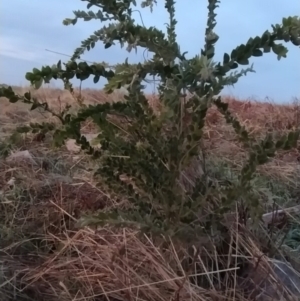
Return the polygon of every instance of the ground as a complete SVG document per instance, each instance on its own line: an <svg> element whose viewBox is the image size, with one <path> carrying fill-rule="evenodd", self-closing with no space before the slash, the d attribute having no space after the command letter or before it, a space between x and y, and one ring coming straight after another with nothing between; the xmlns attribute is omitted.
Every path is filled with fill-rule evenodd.
<svg viewBox="0 0 300 301"><path fill-rule="evenodd" d="M40 139L35 135L13 134L16 128L29 122L56 121L50 114L40 111L30 111L28 106L20 103L11 104L5 99L0 99L0 283L0 300L102 300L106 299L115 300L176 300L221 300L214 279L219 277L219 282L224 283L221 267L211 275L203 258L214 260L217 254L201 257L197 252L193 256L192 269L188 277L183 267L191 258L190 250L165 238L158 241L149 236L140 237L137 232L129 229L115 230L108 227L98 228L82 227L82 217L97 211L120 205L104 193L93 176L94 164L87 156L65 146L58 149L53 146L49 136ZM292 150L279 152L273 160L260 168L254 186L257 197L263 203L266 212L270 212L274 206L281 208L297 206L300 200L299 173L300 150L300 146ZM261 138L270 131L279 135L299 126L300 116L300 105L296 102L284 105L256 102L252 100L245 101L226 97L230 109L251 134ZM232 129L215 109L211 109L206 120L205 139L205 148L211 162L211 173L221 181L233 176L228 171L228 166L233 170L239 170L247 154L237 139ZM78 105L68 92L51 88L44 88L34 93L40 102L47 101L54 110L61 110L68 102L75 110ZM124 100L121 91L107 97L101 90L82 90L83 101L91 104L102 102ZM239 243L244 245L253 261L255 256L261 255L259 235L252 238L241 236ZM235 275L234 259L226 260L226 270ZM94 133L98 130L87 122L82 130L86 134ZM24 161L10 156L20 152L26 153L29 157ZM148 99L154 107L159 108L156 97L152 95ZM202 278L211 285L209 289L194 279ZM228 290L225 295L230 299L239 293ZM29 88L14 87L15 91L22 92ZM231 233L236 239L237 232L233 229ZM231 255L239 256L231 250ZM197 264L196 275L193 269Z"/></svg>

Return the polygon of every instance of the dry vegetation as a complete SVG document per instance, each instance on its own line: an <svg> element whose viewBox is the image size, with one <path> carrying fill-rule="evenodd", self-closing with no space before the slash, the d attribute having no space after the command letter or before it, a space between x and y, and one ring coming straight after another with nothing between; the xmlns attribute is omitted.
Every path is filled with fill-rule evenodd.
<svg viewBox="0 0 300 301"><path fill-rule="evenodd" d="M0 157L0 300L75 300L203 300L245 300L250 298L246 289L243 297L240 289L248 287L248 293L255 294L262 285L270 287L263 279L271 258L262 255L259 237L236 231L236 227L232 227L223 258L218 258L218 250L201 248L194 252L163 237L159 240L146 236L140 237L132 229L114 230L110 228L94 229L78 227L78 220L83 214L122 205L103 193L93 178L93 164L84 154L75 154L64 148L59 150L52 147L49 139L38 141L32 136L15 136L14 141L6 142L17 125L53 118L41 111L31 111L23 104L11 104L5 99L0 99L0 137L11 153L27 149L35 162L11 160ZM265 202L267 212L276 204L280 207L295 206L299 201L299 170L300 148L292 151L279 153L273 161L259 168L260 175L255 187L259 199ZM299 125L300 109L297 103L283 105L236 100L228 97L231 110L251 133L262 136L270 130L279 134ZM206 121L205 150L210 156L216 176L221 172L226 174L226 166L219 166L219 158L226 160L233 169L239 170L246 155L237 141L232 129L215 109L211 109ZM40 101L47 101L55 110L59 110L68 102L76 109L76 103L68 92L44 87L36 95ZM122 92L115 92L111 97L98 90L83 90L84 102L95 103L122 100ZM257 277L249 276L248 282L242 283L239 279L246 271L255 273ZM97 130L88 122L83 130L86 134ZM154 96L149 96L152 106L159 107ZM240 254L241 245L245 251ZM259 270L255 270L259 261ZM212 267L212 261L218 264ZM236 289L225 289L230 286Z"/></svg>

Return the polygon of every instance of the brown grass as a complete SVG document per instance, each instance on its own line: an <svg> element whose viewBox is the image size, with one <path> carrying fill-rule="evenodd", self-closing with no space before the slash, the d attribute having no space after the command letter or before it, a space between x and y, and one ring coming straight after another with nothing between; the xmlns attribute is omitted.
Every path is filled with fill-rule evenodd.
<svg viewBox="0 0 300 301"><path fill-rule="evenodd" d="M220 253L214 248L210 249L204 240L199 242L198 248L188 250L183 246L163 236L160 240L144 235L142 236L130 229L116 230L109 228L94 229L78 227L78 221L83 214L120 205L117 201L104 194L92 177L93 165L84 155L73 155L64 148L59 150L53 149L48 141L36 142L29 136L22 139L14 146L15 150L29 150L37 164L33 165L27 162L10 162L0 160L0 259L0 300L64 300L68 301L105 300L196 300L249 300L265 286L280 286L274 278L269 284L263 279L268 273L272 260L262 254L258 240L245 231L239 232L235 226L229 231L226 247L220 259ZM226 98L231 110L253 135L262 137L270 130L279 134L298 126L300 110L297 103L281 105L251 101L244 102L231 98ZM237 141L234 133L215 108L211 108L206 122L205 147L208 154L226 160L238 170L246 156L242 147ZM300 148L287 152L280 152L273 161L260 168L260 173L272 180L284 183L288 187L297 189L299 156ZM8 137L16 125L54 118L40 111L29 111L25 104L10 104L4 99L0 99L1 112L0 117L1 137ZM47 101L52 108L59 111L67 103L76 106L74 98L64 90L43 88L34 95L41 101ZM85 101L90 104L122 100L124 96L119 91L108 97L101 91L89 89L81 91ZM241 272L248 271L250 275L259 266L258 278L246 277L245 283L240 280ZM94 126L88 121L83 129L85 133L95 131ZM156 109L159 105L154 96L149 96L149 100ZM16 183L11 186L7 184L13 177ZM27 89L16 87L16 91L21 92Z"/></svg>
<svg viewBox="0 0 300 301"><path fill-rule="evenodd" d="M210 266L205 264L205 259L209 251L204 248L200 253L195 253L190 264L189 272L185 272L182 263L183 258L192 258L185 250L167 240L161 241L166 243L167 247L163 248L154 244L152 239L146 236L140 238L135 232L126 230L120 231L113 231L106 229L96 232L89 229L82 229L75 232L68 231L58 236L50 235L47 240L56 242L60 248L52 255L47 256L44 261L32 263L22 257L17 268L22 280L31 289L35 291L39 300L101 300L106 298L113 300L202 300L246 300L246 296L242 296L239 290L243 284L234 283L239 279L235 276L239 268L234 266L234 262L238 256L244 257L250 268L256 264L260 254L252 240L239 242L249 247L252 252L247 259L245 253L239 254L234 251L224 264L228 268L212 270ZM262 259L260 267L262 270L259 276L261 281L268 271L268 260ZM13 259L6 256L6 264L15 267L16 263ZM207 285L195 284L200 280ZM253 288L248 287L249 292L253 294ZM227 287L223 284L226 279ZM277 286L274 280L273 285ZM211 255L213 260L217 260Z"/></svg>

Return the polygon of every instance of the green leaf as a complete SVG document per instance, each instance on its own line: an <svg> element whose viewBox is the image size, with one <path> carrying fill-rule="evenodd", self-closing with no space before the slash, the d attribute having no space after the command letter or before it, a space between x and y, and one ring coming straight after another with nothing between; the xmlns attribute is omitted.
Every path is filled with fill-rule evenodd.
<svg viewBox="0 0 300 301"><path fill-rule="evenodd" d="M51 79L53 78L52 74L48 74L50 75L44 77L44 82L46 83L50 83Z"/></svg>
<svg viewBox="0 0 300 301"><path fill-rule="evenodd" d="M230 60L230 58L229 54L225 53L223 59L223 65L228 64Z"/></svg>
<svg viewBox="0 0 300 301"><path fill-rule="evenodd" d="M237 59L237 63L241 65L248 65L249 64L249 60L245 58L241 58L243 59Z"/></svg>
<svg viewBox="0 0 300 301"><path fill-rule="evenodd" d="M19 98L17 95L14 95L9 98L10 103L14 103L18 102Z"/></svg>
<svg viewBox="0 0 300 301"><path fill-rule="evenodd" d="M290 34L288 32L284 32L283 35L283 39L285 42L289 42L290 40Z"/></svg>
<svg viewBox="0 0 300 301"><path fill-rule="evenodd" d="M234 62L230 65L230 69L235 69L239 67L237 63L235 62Z"/></svg>
<svg viewBox="0 0 300 301"><path fill-rule="evenodd" d="M71 70L76 70L77 68L77 63L75 61L71 61L67 63L67 68Z"/></svg>
<svg viewBox="0 0 300 301"><path fill-rule="evenodd" d="M42 85L44 81L42 77L40 79L34 82L34 85L35 89L39 89Z"/></svg>
<svg viewBox="0 0 300 301"><path fill-rule="evenodd" d="M272 47L272 51L276 54L277 54L278 59L279 61L281 57L286 57L286 55L288 51L288 49L281 44L274 44Z"/></svg>
<svg viewBox="0 0 300 301"><path fill-rule="evenodd" d="M266 45L266 44L270 37L270 35L269 31L265 31L263 35L262 36L261 40L261 44L263 47L268 45Z"/></svg>
<svg viewBox="0 0 300 301"><path fill-rule="evenodd" d="M80 69L82 71L86 71L88 68L88 64L85 62L80 62L78 65L78 69Z"/></svg>
<svg viewBox="0 0 300 301"><path fill-rule="evenodd" d="M66 133L64 131L56 130L53 135L54 145L57 147L61 147L63 144L66 138Z"/></svg>
<svg viewBox="0 0 300 301"><path fill-rule="evenodd" d="M95 84L98 83L98 82L100 78L100 76L98 75L96 75L93 80L93 81Z"/></svg>
<svg viewBox="0 0 300 301"><path fill-rule="evenodd" d="M31 100L31 93L30 92L26 92L24 95L24 96L27 100Z"/></svg>
<svg viewBox="0 0 300 301"><path fill-rule="evenodd" d="M232 60L236 60L237 56L237 51L235 48L231 53L231 58Z"/></svg>
<svg viewBox="0 0 300 301"><path fill-rule="evenodd" d="M89 78L90 74L89 72L81 72L83 73L79 73L77 78L81 80L82 81L83 81Z"/></svg>
<svg viewBox="0 0 300 301"><path fill-rule="evenodd" d="M252 53L252 56L257 57L259 57L263 55L263 52L259 49L254 49Z"/></svg>
<svg viewBox="0 0 300 301"><path fill-rule="evenodd" d="M34 102L31 107L30 109L31 111L34 110L39 107L39 103L38 102Z"/></svg>
<svg viewBox="0 0 300 301"><path fill-rule="evenodd" d="M41 71L39 69L35 68L33 68L33 74L38 75L42 74L41 73Z"/></svg>
<svg viewBox="0 0 300 301"><path fill-rule="evenodd" d="M254 47L260 47L262 42L261 38L258 36L256 36L253 41L252 44Z"/></svg>
<svg viewBox="0 0 300 301"><path fill-rule="evenodd" d="M42 67L41 74L42 72L43 76L47 76L51 75L52 71L52 69L48 66L44 67Z"/></svg>
<svg viewBox="0 0 300 301"><path fill-rule="evenodd" d="M111 47L113 45L110 43L106 43L105 45L105 49L107 49Z"/></svg>
<svg viewBox="0 0 300 301"><path fill-rule="evenodd" d="M264 53L269 53L271 51L271 47L269 45L265 45L264 48Z"/></svg>
<svg viewBox="0 0 300 301"><path fill-rule="evenodd" d="M19 127L15 130L19 133L26 133L30 132L30 127L26 126L21 126Z"/></svg>
<svg viewBox="0 0 300 301"><path fill-rule="evenodd" d="M28 71L25 75L26 80L31 81L32 81L32 80L34 77L33 73L29 72Z"/></svg>

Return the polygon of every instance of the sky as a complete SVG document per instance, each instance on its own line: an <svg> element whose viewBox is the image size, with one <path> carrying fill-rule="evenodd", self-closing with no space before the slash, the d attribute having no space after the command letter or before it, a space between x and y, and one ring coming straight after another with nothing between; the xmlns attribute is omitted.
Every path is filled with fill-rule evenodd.
<svg viewBox="0 0 300 301"><path fill-rule="evenodd" d="M86 2L78 0L1 0L0 5L0 83L25 86L29 84L25 77L26 72L31 71L34 67L39 68L44 65L52 65L60 61L67 62L69 57L47 51L46 49L72 56L74 49L80 46L81 41L103 26L99 21L78 21L76 25L66 26L62 24L63 19L73 17L73 10L86 10ZM220 7L216 10L217 16L217 25L215 29L220 38L216 46L216 60L222 60L224 52L230 53L233 48L247 41L250 37L261 36L265 30L272 30L271 24L281 23L283 17L299 15L300 11L300 0L281 1L277 0L228 0L220 2ZM234 87L225 88L224 93L241 99L253 99L261 101L267 100L279 103L292 101L296 97L300 100L300 48L288 42L288 56L278 61L275 53L270 53L258 58L252 58L250 63L254 63L255 73L249 73L246 77L242 77ZM199 53L203 45L207 14L207 0L177 0L176 6L177 32L178 43L182 52L187 51L187 57L190 58ZM96 47L81 57L88 61L105 61L111 64L122 63L127 57L131 63L144 62L145 56L142 51L128 53L117 44L106 50L100 41ZM145 27L155 26L164 31L168 19L163 0L159 0L152 13L147 9L140 9L141 0L137 0L138 9L141 13ZM102 80L95 85L90 79L83 82L82 88L102 88L106 81ZM137 23L141 24L140 14L136 11L134 17ZM50 85L54 87L61 87L61 83L53 80ZM153 91L154 86L148 86L147 91ZM74 81L74 85L79 85L79 81Z"/></svg>

